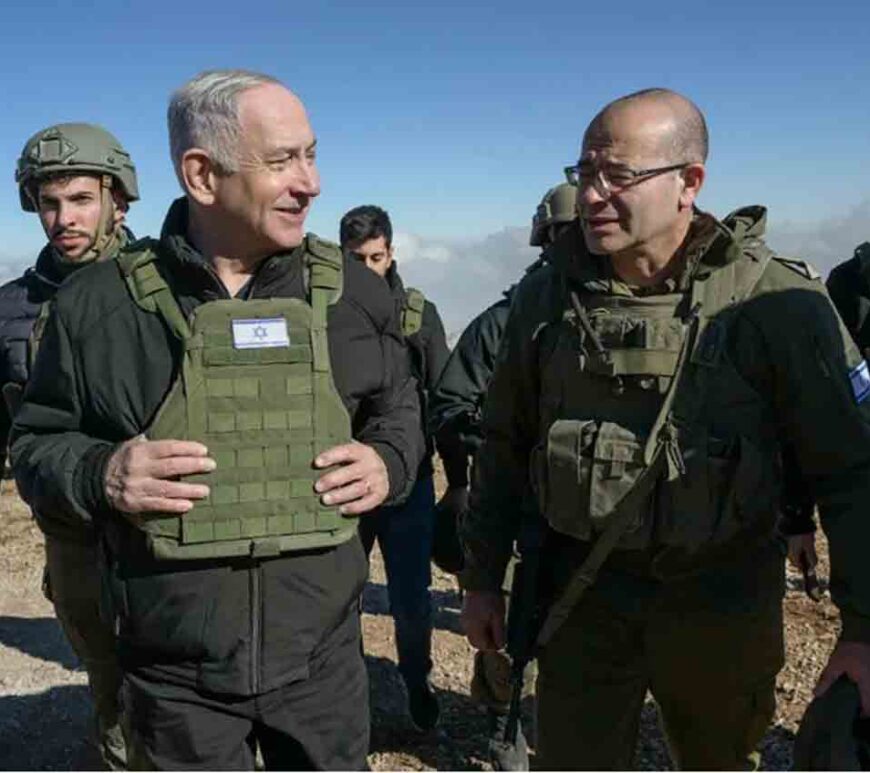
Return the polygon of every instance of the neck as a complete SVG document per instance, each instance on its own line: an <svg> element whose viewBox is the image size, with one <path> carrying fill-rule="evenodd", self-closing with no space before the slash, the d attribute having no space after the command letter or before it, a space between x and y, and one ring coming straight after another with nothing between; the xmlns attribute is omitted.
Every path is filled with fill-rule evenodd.
<svg viewBox="0 0 870 773"><path fill-rule="evenodd" d="M227 238L222 228L206 223L200 212L194 207L190 206L187 234L190 241L210 265L230 296L235 296L249 280L260 263L267 256L244 254Z"/></svg>
<svg viewBox="0 0 870 773"><path fill-rule="evenodd" d="M661 235L639 247L611 255L611 260L614 271L618 277L629 285L641 287L650 287L658 285L678 272L682 265L683 246L690 229L691 219L686 219L678 228Z"/></svg>

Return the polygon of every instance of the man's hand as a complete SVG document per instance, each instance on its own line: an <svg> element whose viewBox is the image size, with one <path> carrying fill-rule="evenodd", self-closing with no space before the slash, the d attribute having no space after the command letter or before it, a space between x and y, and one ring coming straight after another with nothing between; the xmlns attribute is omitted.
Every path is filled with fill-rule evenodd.
<svg viewBox="0 0 870 773"><path fill-rule="evenodd" d="M469 641L475 648L483 650L498 650L503 648L505 644L505 605L504 598L501 592L484 591L467 591L464 596L461 617L462 626Z"/></svg>
<svg viewBox="0 0 870 773"><path fill-rule="evenodd" d="M788 538L788 560L794 567L805 570L812 570L816 567L818 560L815 548L815 533L793 535Z"/></svg>
<svg viewBox="0 0 870 773"><path fill-rule="evenodd" d="M196 501L209 496L209 486L182 482L172 479L182 476L210 472L216 468L216 462L208 456L207 448L199 442L172 440L149 441L140 435L123 443L110 458L106 467L104 482L107 500L114 509L126 513L162 512L181 515L192 509Z"/></svg>
<svg viewBox="0 0 870 773"><path fill-rule="evenodd" d="M827 664L821 675L814 691L816 697L825 693L841 675L845 674L857 685L860 696L863 716L870 716L870 644L862 642L846 641L840 640L837 644L830 656Z"/></svg>
<svg viewBox="0 0 870 773"><path fill-rule="evenodd" d="M314 462L316 468L339 467L321 476L315 483L315 491L321 495L321 502L326 506L340 505L339 511L345 515L358 515L371 511L383 502L389 494L389 477L385 463L378 453L370 446L354 441L348 444L334 447L318 455Z"/></svg>
<svg viewBox="0 0 870 773"><path fill-rule="evenodd" d="M453 487L448 487L441 499L439 505L447 510L457 517L467 509L469 493L467 486L455 486Z"/></svg>

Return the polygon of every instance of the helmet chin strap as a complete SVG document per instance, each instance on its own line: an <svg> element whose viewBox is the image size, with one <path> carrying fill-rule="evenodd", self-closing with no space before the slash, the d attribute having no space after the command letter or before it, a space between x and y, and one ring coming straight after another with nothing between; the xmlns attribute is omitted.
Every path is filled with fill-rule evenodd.
<svg viewBox="0 0 870 773"><path fill-rule="evenodd" d="M82 265L100 260L113 252L118 242L118 229L115 225L114 219L115 211L115 204L111 191L113 179L110 175L101 175L100 215L93 243L83 255L74 261L61 257L64 263L73 263L77 265Z"/></svg>

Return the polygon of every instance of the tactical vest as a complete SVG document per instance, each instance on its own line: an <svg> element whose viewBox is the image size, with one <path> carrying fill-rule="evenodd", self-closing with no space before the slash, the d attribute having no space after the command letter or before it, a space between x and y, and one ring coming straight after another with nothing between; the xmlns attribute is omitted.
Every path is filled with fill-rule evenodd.
<svg viewBox="0 0 870 773"><path fill-rule="evenodd" d="M425 296L420 290L413 288L408 288L405 292L405 302L402 311L401 321L403 334L408 337L420 331L422 327L423 313L425 302Z"/></svg>
<svg viewBox="0 0 870 773"><path fill-rule="evenodd" d="M159 314L184 348L177 377L146 433L147 439L187 439L204 443L217 464L213 472L186 478L210 486L210 496L182 516L144 515L132 520L146 535L156 558L189 559L242 556L265 557L287 552L335 545L351 538L357 525L333 507L323 507L312 485L325 470L313 470L313 460L322 450L351 441L351 419L333 383L327 339L327 309L339 299L342 287L342 255L338 249L309 235L303 247L311 302L292 298L212 301L200 305L186 318L157 268L154 248L122 253L117 262L135 302L146 311Z"/></svg>
<svg viewBox="0 0 870 773"><path fill-rule="evenodd" d="M725 345L729 325L741 301L749 297L773 255L760 241L751 240L739 258L696 278L688 292L640 297L600 293L593 284L582 285L571 301L566 283L558 307L568 310L545 332L550 344L543 344L539 442L532 454L532 480L541 510L554 530L581 540L591 540L606 528L617 507L629 501L633 513L616 546L623 549L644 549L654 545L678 547L689 552L728 541L740 532L773 524L778 499L779 460L775 429L766 412L765 401L746 383L729 359Z"/></svg>

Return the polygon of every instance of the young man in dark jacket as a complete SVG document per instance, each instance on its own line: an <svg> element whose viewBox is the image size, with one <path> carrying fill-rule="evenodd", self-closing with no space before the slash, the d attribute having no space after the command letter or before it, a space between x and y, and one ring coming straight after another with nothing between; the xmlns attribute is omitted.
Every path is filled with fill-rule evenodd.
<svg viewBox="0 0 870 773"><path fill-rule="evenodd" d="M51 300L65 278L94 262L111 259L131 238L123 223L130 203L139 198L135 167L119 141L103 128L92 124L68 123L46 127L27 140L18 162L15 176L23 210L37 214L48 241L33 266L20 277L0 288L0 383L5 401L0 402L0 470L5 464L8 436L48 315ZM97 536L89 524L56 522L49 512L33 511L45 538L47 560L42 584L71 645L86 670L95 706L97 740L104 760L112 769L125 766L125 748L119 720L118 691L121 683L112 625L99 613L100 583L97 567Z"/></svg>
<svg viewBox="0 0 870 773"><path fill-rule="evenodd" d="M467 506L469 472L476 453L484 441L481 420L487 388L494 369L516 286L512 285L497 302L480 313L464 330L448 360L433 391L430 406L430 425L440 442L462 448L460 483L441 501L442 515L455 530L457 521ZM500 650L476 651L471 688L472 699L487 709L489 724L488 752L495 770L529 770L527 743L520 728L515 743L505 743L511 692L511 663L506 651ZM544 250L566 229L577 223L576 188L565 183L547 190L532 219L530 245ZM514 574L511 568L504 584L504 593L510 594ZM540 258L525 271L529 273L544 265ZM525 686L530 687L531 677L526 673ZM458 547L458 538L450 541Z"/></svg>
<svg viewBox="0 0 870 773"><path fill-rule="evenodd" d="M360 534L367 554L377 538L384 558L391 610L395 623L399 668L408 691L409 712L416 727L422 730L431 730L438 722L439 706L430 684L432 615L429 588L431 581L430 561L434 521L433 440L428 433L426 454L418 470L412 493L403 505L381 508L377 514L360 522ZM427 401L449 355L443 326L435 305L424 298L419 290L404 287L393 258L392 227L388 213L378 206L366 205L349 210L340 222L340 242L343 250L385 280L401 315L413 372L416 378L425 422ZM464 461L461 448L456 444L449 446L439 443L438 450L443 459L450 487L457 485L454 478Z"/></svg>
<svg viewBox="0 0 870 773"><path fill-rule="evenodd" d="M144 240L61 289L13 433L13 465L22 495L60 521L96 521L107 542L107 574L120 627L119 638L131 768L252 769L257 744L269 769L357 769L365 766L368 743L367 679L359 641L358 599L368 571L353 517L406 496L422 454L419 407L391 297L377 280L330 244L304 232L304 222L319 187L314 136L301 101L274 78L244 71L213 71L193 78L173 95L169 109L170 146L177 175L186 195L171 206L159 241Z"/></svg>

